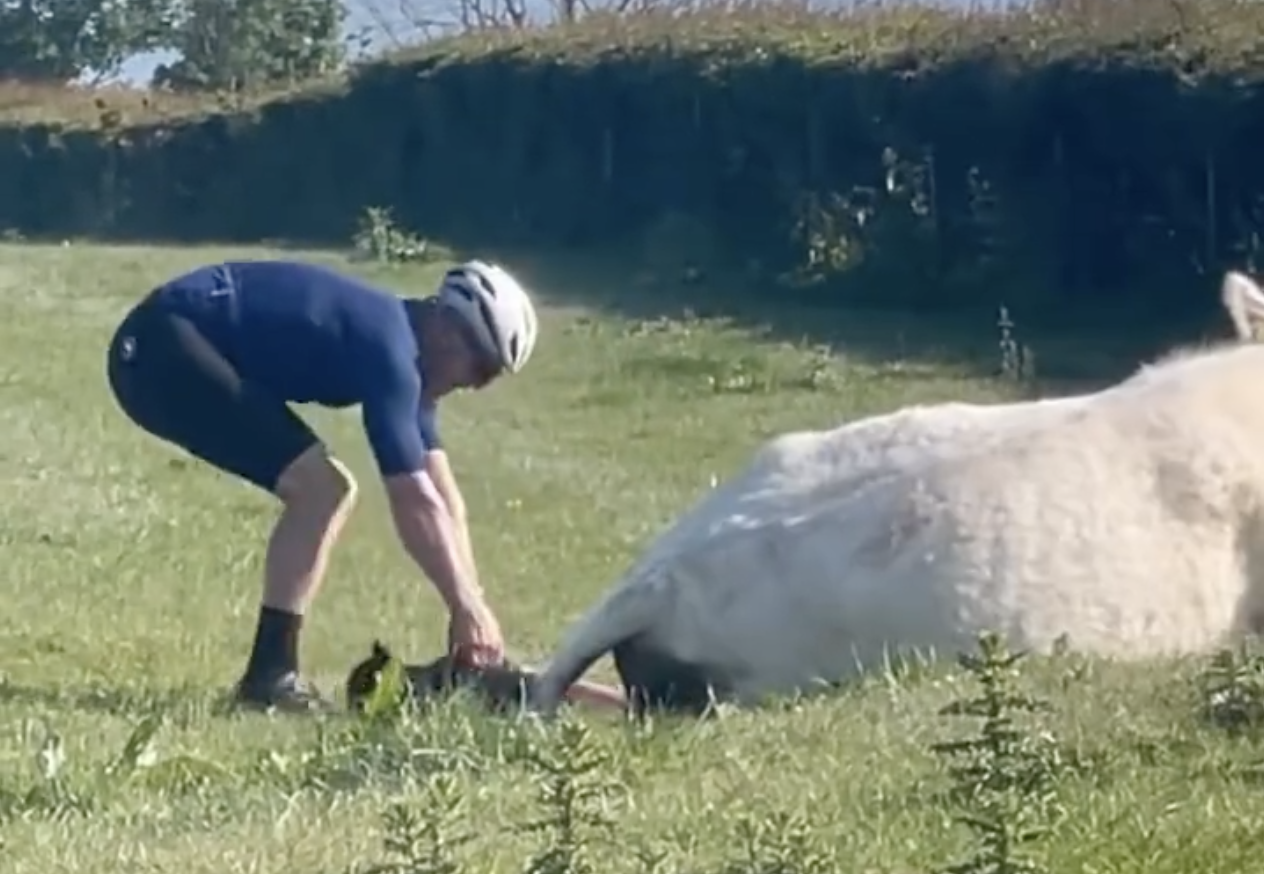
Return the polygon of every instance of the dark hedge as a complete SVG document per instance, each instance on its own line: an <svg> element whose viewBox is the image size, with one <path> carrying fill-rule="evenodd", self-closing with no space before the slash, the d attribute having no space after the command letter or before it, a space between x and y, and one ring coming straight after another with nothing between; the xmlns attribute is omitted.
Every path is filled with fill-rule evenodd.
<svg viewBox="0 0 1264 874"><path fill-rule="evenodd" d="M822 16L775 5L683 15L594 16L572 27L460 37L356 69L346 82L227 109L222 100L176 112L153 105L113 112L108 97L86 111L82 102L0 112L0 225L24 232L176 240L346 240L366 205L390 206L401 223L428 235L493 244L589 246L633 238L669 220L704 227L721 253L807 274L844 275L851 291L945 302L993 296L999 282L1035 297L1061 299L1128 293L1191 295L1226 263L1247 264L1258 243L1262 212L1264 4L1231 0L1158 3L1141 0L1109 0L1016 12L960 13L901 7Z"/></svg>

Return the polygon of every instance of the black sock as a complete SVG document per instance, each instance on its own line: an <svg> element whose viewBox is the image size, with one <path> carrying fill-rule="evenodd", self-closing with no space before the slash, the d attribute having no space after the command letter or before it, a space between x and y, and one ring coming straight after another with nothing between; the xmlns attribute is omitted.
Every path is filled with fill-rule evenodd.
<svg viewBox="0 0 1264 874"><path fill-rule="evenodd" d="M300 615L264 606L260 610L255 638L246 671L246 677L251 680L267 680L276 678L286 673L298 671L298 642L303 619Z"/></svg>

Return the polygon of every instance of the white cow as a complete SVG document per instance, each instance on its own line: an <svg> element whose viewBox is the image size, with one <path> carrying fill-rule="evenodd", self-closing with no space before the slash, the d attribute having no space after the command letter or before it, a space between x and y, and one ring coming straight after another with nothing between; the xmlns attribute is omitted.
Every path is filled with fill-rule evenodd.
<svg viewBox="0 0 1264 874"><path fill-rule="evenodd" d="M545 713L557 706L564 689L609 651L634 702L698 710L712 696L741 703L846 679L905 648L948 654L969 646L981 630L1001 630L1015 647L1042 651L1062 636L1079 651L1125 657L1200 652L1264 623L1264 345L1232 343L1174 353L1101 392L1054 400L988 405L955 403L916 407L823 431L785 434L763 447L746 470L709 494L655 541L631 571L570 628L532 690L534 706ZM1249 278L1231 271L1222 282L1222 301L1241 341L1252 337L1252 322L1264 320L1264 294Z"/></svg>

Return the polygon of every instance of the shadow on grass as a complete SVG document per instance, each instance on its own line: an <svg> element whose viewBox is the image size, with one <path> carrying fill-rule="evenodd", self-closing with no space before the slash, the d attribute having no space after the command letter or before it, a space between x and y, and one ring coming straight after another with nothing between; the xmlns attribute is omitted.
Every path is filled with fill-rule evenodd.
<svg viewBox="0 0 1264 874"><path fill-rule="evenodd" d="M1002 336L997 307L920 309L841 304L827 291L799 290L735 273L710 272L697 279L678 272L653 272L626 255L535 252L496 252L546 298L560 306L579 306L632 321L687 316L730 318L737 327L756 330L773 340L831 346L834 351L872 363L903 361L960 367L982 376L1000 374ZM1128 376L1142 363L1176 346L1229 336L1215 306L1214 288L1203 312L1171 314L1132 310L1107 313L1045 308L1041 311L997 299L1008 308L1014 340L1034 352L1035 373L1043 392L1093 390Z"/></svg>
<svg viewBox="0 0 1264 874"><path fill-rule="evenodd" d="M1005 306L1013 323L1013 340L1034 352L1037 387L1042 394L1092 390L1125 378L1141 364L1179 345L1229 337L1228 326L1219 309L1216 280L1208 279L1204 303L1173 313L1148 305L1146 296L1131 295L1142 303L1124 308L1094 302L1092 307L1028 306L1020 287L1007 299L1002 289L992 305L904 307L839 302L837 290L798 289L736 269L710 268L695 278L673 268L655 270L627 246L602 250L495 250L445 243L457 259L473 257L501 259L553 304L587 308L611 316L637 321L694 316L727 318L740 328L755 330L772 340L827 345L849 357L876 364L898 361L957 367L982 376L1000 372L1002 337L997 308ZM258 245L297 259L317 257L343 269L358 269L351 259L319 243L271 238L254 244L226 241L121 243L148 249L205 250L223 258L222 251L243 248L242 257L258 257ZM28 245L56 245L56 239L35 237L22 241ZM881 294L865 293L869 300L881 300ZM1156 291L1155 299L1173 299Z"/></svg>

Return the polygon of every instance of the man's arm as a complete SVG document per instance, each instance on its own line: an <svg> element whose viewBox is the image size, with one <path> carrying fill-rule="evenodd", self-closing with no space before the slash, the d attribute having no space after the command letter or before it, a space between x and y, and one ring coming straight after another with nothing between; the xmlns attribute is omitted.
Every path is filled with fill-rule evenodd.
<svg viewBox="0 0 1264 874"><path fill-rule="evenodd" d="M435 586L450 611L478 609L483 606L482 590L463 556L458 529L449 507L426 469L426 454L440 447L434 428L421 428L416 418L421 399L420 378L412 368L400 366L373 374L374 394L361 404L364 426L386 488L396 530L406 550Z"/></svg>
<svg viewBox="0 0 1264 874"><path fill-rule="evenodd" d="M425 469L444 501L452 518L456 531L457 540L468 571L472 577L477 578L477 570L468 525L468 517L464 500L458 487L446 453L441 449L433 449L426 454Z"/></svg>
<svg viewBox="0 0 1264 874"><path fill-rule="evenodd" d="M464 556L459 526L431 477L425 470L385 476L384 481L396 529L405 548L431 580L451 612L477 609L483 602L483 593L474 572L473 564Z"/></svg>

